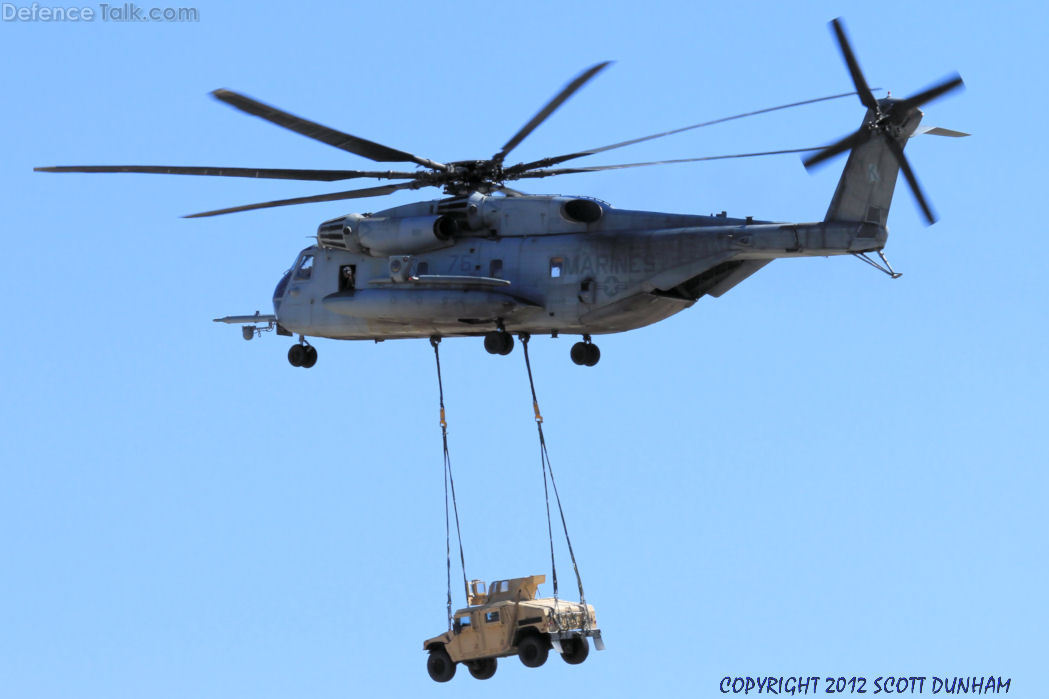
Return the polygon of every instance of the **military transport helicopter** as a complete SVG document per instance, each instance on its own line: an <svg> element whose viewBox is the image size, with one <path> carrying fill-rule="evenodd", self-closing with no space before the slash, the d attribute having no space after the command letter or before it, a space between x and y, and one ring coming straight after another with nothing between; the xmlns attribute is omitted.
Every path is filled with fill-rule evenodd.
<svg viewBox="0 0 1049 699"><path fill-rule="evenodd" d="M706 294L717 298L776 258L851 254L896 277L882 251L887 239L886 219L900 169L929 224L936 219L902 150L910 137L922 133L950 136L968 135L940 128L920 128L921 106L964 84L957 74L908 98L875 98L861 71L839 19L830 23L856 88L853 92L764 109L604 146L507 166L507 155L574 93L609 64L595 64L570 82L489 159L441 163L325 127L232 91L216 90L212 96L236 109L375 162L415 163L416 172L159 166L71 166L35 168L46 172L129 172L333 181L363 177L402 181L367 188L253 204L195 214L191 218L297 204L364 198L426 187L441 187L448 198L409 204L369 214L347 214L321 223L314 244L303 250L275 287L272 315L226 316L215 321L242 325L245 340L267 329L300 337L287 354L292 366L312 367L318 356L308 337L378 341L394 338L482 336L488 353L506 355L513 349L513 333L582 335L570 350L574 363L593 367L601 355L591 336L635 329L662 320L689 307ZM620 210L589 196L530 196L507 186L508 182L566 174L695 161L814 151L804 162L809 168L847 150L851 152L823 222L785 223L736 218ZM554 167L572 160L711 124L854 94L867 110L859 130L822 149L804 149L586 167ZM883 264L867 256L877 252Z"/></svg>

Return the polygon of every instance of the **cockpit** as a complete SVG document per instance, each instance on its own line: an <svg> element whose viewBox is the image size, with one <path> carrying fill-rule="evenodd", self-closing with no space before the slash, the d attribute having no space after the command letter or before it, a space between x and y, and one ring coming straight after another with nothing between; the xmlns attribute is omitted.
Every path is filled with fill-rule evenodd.
<svg viewBox="0 0 1049 699"><path fill-rule="evenodd" d="M279 311L280 305L290 283L293 279L297 282L303 282L308 281L312 278L314 263L314 255L311 247L300 252L300 253L292 267L286 271L278 283L274 291L273 300L275 311Z"/></svg>
<svg viewBox="0 0 1049 699"><path fill-rule="evenodd" d="M291 276L291 270L287 270L282 276L275 288L273 296L273 302L275 311L279 311L280 303L287 289Z"/></svg>
<svg viewBox="0 0 1049 699"><path fill-rule="evenodd" d="M313 254L303 253L300 257L296 266L294 277L296 281L305 281L310 279L312 275L314 259Z"/></svg>

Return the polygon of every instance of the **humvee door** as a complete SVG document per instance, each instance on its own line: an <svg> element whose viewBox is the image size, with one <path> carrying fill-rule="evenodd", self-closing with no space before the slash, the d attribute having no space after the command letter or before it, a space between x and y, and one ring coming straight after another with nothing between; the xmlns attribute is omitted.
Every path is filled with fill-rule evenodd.
<svg viewBox="0 0 1049 699"><path fill-rule="evenodd" d="M482 644L475 617L480 615L467 611L463 611L456 614L453 621L452 638L450 651L453 659L471 658L476 656L480 653Z"/></svg>
<svg viewBox="0 0 1049 699"><path fill-rule="evenodd" d="M480 614L482 623L484 643L489 652L503 652L509 648L512 640L511 636L513 616L511 606L505 605L494 609L490 609Z"/></svg>

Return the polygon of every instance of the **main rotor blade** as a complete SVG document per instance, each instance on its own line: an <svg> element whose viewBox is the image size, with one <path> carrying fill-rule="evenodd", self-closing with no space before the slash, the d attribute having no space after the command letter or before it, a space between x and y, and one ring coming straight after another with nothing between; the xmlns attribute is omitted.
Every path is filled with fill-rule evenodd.
<svg viewBox="0 0 1049 699"><path fill-rule="evenodd" d="M901 146L891 136L885 136L885 140L898 163L926 219L927 225L932 225L937 219L931 208L915 175L909 164Z"/></svg>
<svg viewBox="0 0 1049 699"><path fill-rule="evenodd" d="M538 112L534 115L530 121L524 126L503 146L501 151L495 154L491 159L500 164L509 152L513 149L581 87L599 72L612 62L606 61L595 65L580 74L568 84Z"/></svg>
<svg viewBox="0 0 1049 699"><path fill-rule="evenodd" d="M509 197L516 197L529 196L524 192L510 188L501 183L497 183L493 185L498 191L502 191L504 193Z"/></svg>
<svg viewBox="0 0 1049 699"><path fill-rule="evenodd" d="M610 165L569 168L531 170L522 173L514 178L538 178L566 174L572 174L657 165L707 161L764 156L817 151L819 147L738 154L722 155L678 159Z"/></svg>
<svg viewBox="0 0 1049 699"><path fill-rule="evenodd" d="M301 204L343 200L385 195L403 189L412 189L424 186L414 182L401 183L313 196L301 197L240 206L188 215L182 218L198 218L259 209Z"/></svg>
<svg viewBox="0 0 1049 699"><path fill-rule="evenodd" d="M878 109L877 102L868 86L850 45L840 18L835 18L831 23L842 53L849 70L861 102L865 106L872 109Z"/></svg>
<svg viewBox="0 0 1049 699"><path fill-rule="evenodd" d="M868 141L871 137L871 132L865 128L862 128L826 147L819 152L803 161L806 168L810 169L816 165L845 151L851 149Z"/></svg>
<svg viewBox="0 0 1049 699"><path fill-rule="evenodd" d="M964 82L959 74L954 73L953 76L945 79L938 84L903 100L897 103L893 108L907 110L913 107L918 107L939 97L964 85Z"/></svg>
<svg viewBox="0 0 1049 699"><path fill-rule="evenodd" d="M189 166L93 165L89 166L70 166L36 167L33 171L60 173L134 173L190 175L276 179L315 181L334 181L357 178L398 179L418 179L430 174L424 173L340 170L243 168Z"/></svg>
<svg viewBox="0 0 1049 699"><path fill-rule="evenodd" d="M413 162L423 166L443 171L447 169L446 165L339 131L296 116L238 93L223 88L210 93L217 99L241 111L258 117L313 139L378 162Z"/></svg>
<svg viewBox="0 0 1049 699"><path fill-rule="evenodd" d="M521 165L513 166L510 170L529 170L558 164L569 160L587 156L687 131L743 118L795 107L856 95L855 91L838 94L771 107L720 118L646 136L591 149L563 155L550 157Z"/></svg>

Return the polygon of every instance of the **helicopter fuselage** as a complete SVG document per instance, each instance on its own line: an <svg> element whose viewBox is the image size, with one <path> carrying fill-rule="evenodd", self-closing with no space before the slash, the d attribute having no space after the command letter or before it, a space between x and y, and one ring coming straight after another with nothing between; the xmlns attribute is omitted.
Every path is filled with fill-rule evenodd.
<svg viewBox="0 0 1049 699"><path fill-rule="evenodd" d="M318 231L318 244L304 249L278 285L273 299L278 328L304 336L354 340L485 335L496 329L514 333L594 335L627 331L653 323L688 308L704 295L720 296L772 260L783 257L826 256L881 250L888 236L883 225L849 222L789 223L760 222L721 215L705 216L619 210L595 199L557 196L500 196L474 193L464 197L415 203L368 215L350 215L322 223Z"/></svg>

